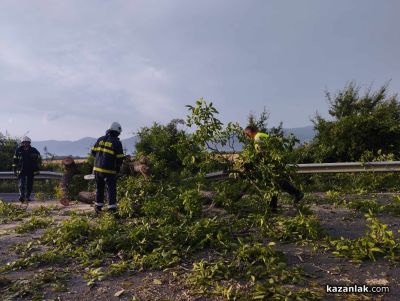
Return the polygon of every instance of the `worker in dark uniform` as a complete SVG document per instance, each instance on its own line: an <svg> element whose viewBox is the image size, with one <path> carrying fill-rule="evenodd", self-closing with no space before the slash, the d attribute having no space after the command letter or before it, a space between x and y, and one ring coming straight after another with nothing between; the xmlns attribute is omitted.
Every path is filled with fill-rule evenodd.
<svg viewBox="0 0 400 301"><path fill-rule="evenodd" d="M293 185L287 178L282 178L277 184L282 190L290 194L294 199L295 205L304 197L304 193ZM260 152L261 140L268 141L269 135L265 133L258 132L256 128L251 126L247 126L245 130L245 135L249 138L254 140L255 145L255 149ZM269 205L273 212L277 211L278 198L275 194L271 199Z"/></svg>
<svg viewBox="0 0 400 301"><path fill-rule="evenodd" d="M25 136L22 140L21 145L16 150L14 154L13 163L13 168L14 174L18 177L19 191L20 192L19 201L23 202L26 201L31 201L30 196L31 196L34 178L34 174L35 175L39 174L40 155L39 151L35 148L31 146L31 139Z"/></svg>
<svg viewBox="0 0 400 301"><path fill-rule="evenodd" d="M122 145L118 136L119 136L122 130L121 125L117 122L113 122L107 131L105 136L100 137L92 148L92 154L95 158L93 172L94 170L96 185L95 213L99 214L104 206L104 193L105 185L107 185L108 191L108 210L114 214L117 210L116 190L117 174L119 171L124 157Z"/></svg>

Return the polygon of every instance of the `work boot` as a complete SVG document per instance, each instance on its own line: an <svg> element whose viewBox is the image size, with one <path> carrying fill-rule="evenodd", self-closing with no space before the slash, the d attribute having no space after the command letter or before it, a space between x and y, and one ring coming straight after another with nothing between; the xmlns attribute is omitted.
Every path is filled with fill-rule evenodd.
<svg viewBox="0 0 400 301"><path fill-rule="evenodd" d="M20 201L18 202L24 203L25 201L24 197L20 196L18 200Z"/></svg>
<svg viewBox="0 0 400 301"><path fill-rule="evenodd" d="M304 195L305 194L301 191L299 191L295 196L294 203L297 204L303 199Z"/></svg>
<svg viewBox="0 0 400 301"><path fill-rule="evenodd" d="M277 196L273 196L271 199L270 204L269 202L269 206L270 208L272 213L277 213L277 208L278 198Z"/></svg>
<svg viewBox="0 0 400 301"><path fill-rule="evenodd" d="M108 212L114 216L114 217L118 218L118 212L117 208L108 208L107 211Z"/></svg>
<svg viewBox="0 0 400 301"><path fill-rule="evenodd" d="M102 207L98 206L95 206L95 215L98 216L102 213Z"/></svg>

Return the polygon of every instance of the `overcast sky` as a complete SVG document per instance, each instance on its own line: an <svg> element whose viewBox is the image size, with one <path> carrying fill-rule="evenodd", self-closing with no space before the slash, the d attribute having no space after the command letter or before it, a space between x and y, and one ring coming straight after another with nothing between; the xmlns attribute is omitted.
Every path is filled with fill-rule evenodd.
<svg viewBox="0 0 400 301"><path fill-rule="evenodd" d="M376 88L391 79L390 92L400 92L400 1L396 0L323 0L284 1L254 0L95 0L58 0L0 0L0 132L22 137L27 131L33 140L73 140L88 136L95 137L102 135L112 121L119 121L123 128L122 138L130 136L140 128L155 121L163 123L186 116L185 104L192 104L201 97L214 102L223 121L238 121L244 124L249 111L260 112L265 106L270 113L270 125L275 125L282 121L285 128L310 125L317 109L323 116L327 115L327 105L324 95L325 89L335 92L353 79L366 88L371 85Z"/></svg>

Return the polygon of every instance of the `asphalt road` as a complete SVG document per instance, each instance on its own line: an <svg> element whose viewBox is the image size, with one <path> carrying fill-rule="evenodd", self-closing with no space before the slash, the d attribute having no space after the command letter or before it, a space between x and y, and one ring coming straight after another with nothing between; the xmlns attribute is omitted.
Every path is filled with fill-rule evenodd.
<svg viewBox="0 0 400 301"><path fill-rule="evenodd" d="M18 201L19 195L18 193L0 193L0 200L6 201L7 202L11 202Z"/></svg>

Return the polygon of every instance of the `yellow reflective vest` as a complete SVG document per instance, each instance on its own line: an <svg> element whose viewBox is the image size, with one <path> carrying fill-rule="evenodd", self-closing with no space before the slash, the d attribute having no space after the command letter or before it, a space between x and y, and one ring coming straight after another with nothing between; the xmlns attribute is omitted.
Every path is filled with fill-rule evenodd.
<svg viewBox="0 0 400 301"><path fill-rule="evenodd" d="M270 137L269 134L263 133L262 132L258 132L255 136L254 138L255 144L255 148L258 152L260 149L260 147L259 143L261 140L268 139Z"/></svg>
<svg viewBox="0 0 400 301"><path fill-rule="evenodd" d="M269 134L264 133L260 132L259 132L255 135L254 140L256 141L260 141L261 139L265 139L269 138Z"/></svg>

